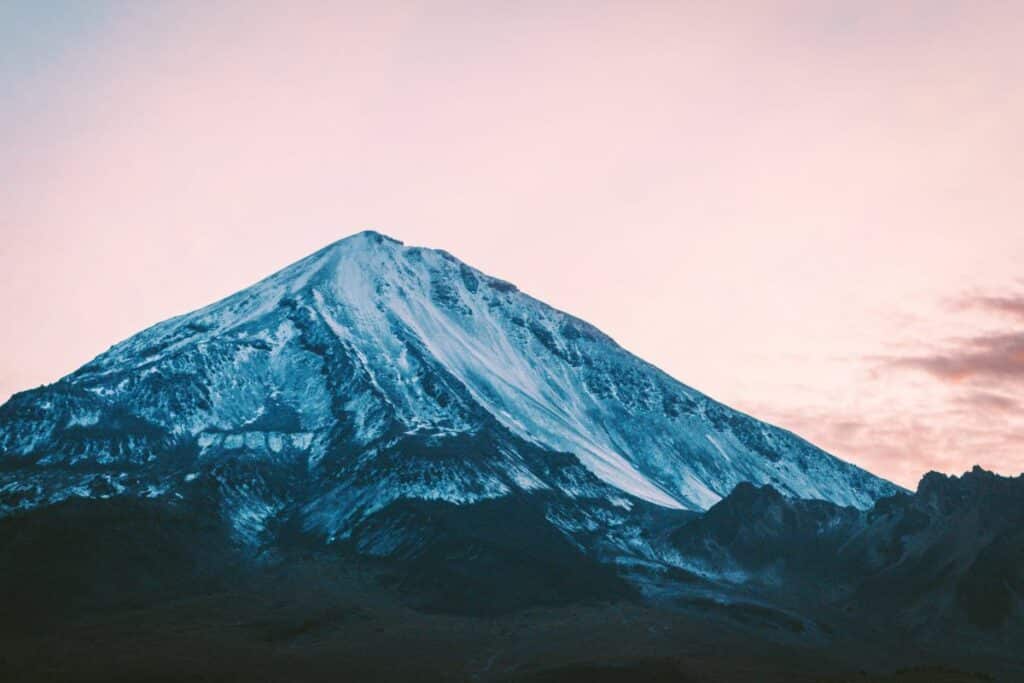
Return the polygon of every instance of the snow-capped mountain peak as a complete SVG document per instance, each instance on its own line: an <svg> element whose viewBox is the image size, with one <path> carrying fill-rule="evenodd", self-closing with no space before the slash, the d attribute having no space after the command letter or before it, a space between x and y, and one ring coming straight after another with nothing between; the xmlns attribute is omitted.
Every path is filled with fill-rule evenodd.
<svg viewBox="0 0 1024 683"><path fill-rule="evenodd" d="M633 499L671 508L706 509L743 481L771 485L790 495L864 507L896 488L792 435L727 408L628 353L599 330L465 264L444 251L409 246L371 230L334 243L241 292L195 312L163 322L123 342L56 384L16 396L0 410L0 459L32 470L3 485L5 508L32 506L89 486L54 474L101 470L111 489L148 486L159 492L174 490L176 477L224 462L272 462L294 470L304 481L302 492L224 479L224 489L247 501L240 515L257 527L290 506L301 508L308 524L342 535L350 521L401 497L462 502L544 489L575 499L598 497L628 506Z"/></svg>

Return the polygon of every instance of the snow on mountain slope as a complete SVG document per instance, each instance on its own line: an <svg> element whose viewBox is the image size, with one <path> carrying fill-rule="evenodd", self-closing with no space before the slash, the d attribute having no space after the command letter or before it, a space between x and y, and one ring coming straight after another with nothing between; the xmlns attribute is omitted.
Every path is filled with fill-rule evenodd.
<svg viewBox="0 0 1024 683"><path fill-rule="evenodd" d="M209 463L273 463L289 474L278 482L245 475L218 475L221 494L238 500L231 514L257 528L289 506L301 508L307 523L339 534L358 517L403 497L466 502L544 488L572 497L637 498L666 508L707 509L741 482L769 483L785 494L865 508L897 487L827 454L790 433L723 406L628 353L600 331L458 261L444 251L411 247L374 232L364 232L333 244L245 290L205 308L159 324L119 344L60 382L15 396L0 409L0 463L10 475L0 478L0 510L38 505L71 495L100 495L125 489L157 496L194 480ZM72 486L59 472L82 474ZM302 494L284 480L305 482Z"/></svg>

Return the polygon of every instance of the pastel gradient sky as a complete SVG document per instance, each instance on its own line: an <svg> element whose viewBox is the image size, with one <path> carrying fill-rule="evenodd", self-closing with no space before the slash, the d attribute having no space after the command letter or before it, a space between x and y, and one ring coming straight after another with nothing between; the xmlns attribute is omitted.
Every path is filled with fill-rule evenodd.
<svg viewBox="0 0 1024 683"><path fill-rule="evenodd" d="M630 350L717 399L797 432L842 457L909 487L928 469L958 473L977 463L1007 474L1024 470L1024 3L1016 2L542 2L60 2L7 0L0 9L0 397L56 379L143 327L218 299L349 233L372 227L412 244L438 247L604 329Z"/></svg>

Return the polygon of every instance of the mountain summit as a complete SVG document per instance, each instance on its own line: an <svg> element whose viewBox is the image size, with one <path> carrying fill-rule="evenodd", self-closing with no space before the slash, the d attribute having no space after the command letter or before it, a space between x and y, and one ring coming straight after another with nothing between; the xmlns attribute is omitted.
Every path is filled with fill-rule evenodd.
<svg viewBox="0 0 1024 683"><path fill-rule="evenodd" d="M0 409L0 511L34 507L73 496L130 494L168 496L207 473L218 478L227 513L241 532L258 535L270 520L287 512L331 538L348 533L355 522L399 499L418 499L465 503L502 497L514 492L547 491L572 500L601 499L627 510L636 500L668 508L706 510L742 481L771 485L785 494L864 508L896 487L826 453L790 433L723 406L625 351L601 331L465 264L444 251L415 247L369 230L338 241L245 290L195 312L160 323L120 343L57 383L16 395ZM234 479L226 468L260 471L266 465L289 473L271 483L261 474Z"/></svg>

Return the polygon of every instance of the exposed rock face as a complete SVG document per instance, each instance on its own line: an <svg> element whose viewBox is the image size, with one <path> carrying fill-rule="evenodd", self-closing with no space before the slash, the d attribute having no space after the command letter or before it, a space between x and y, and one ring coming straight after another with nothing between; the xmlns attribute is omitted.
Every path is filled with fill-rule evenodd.
<svg viewBox="0 0 1024 683"><path fill-rule="evenodd" d="M959 478L931 472L922 479L916 494L899 494L879 500L870 510L858 510L825 502L789 499L768 486L760 488L744 484L702 516L674 531L671 540L683 559L679 563L708 577L800 605L818 600L901 625L916 633L940 632L959 626L1024 634L1024 477L1004 478L976 467Z"/></svg>

